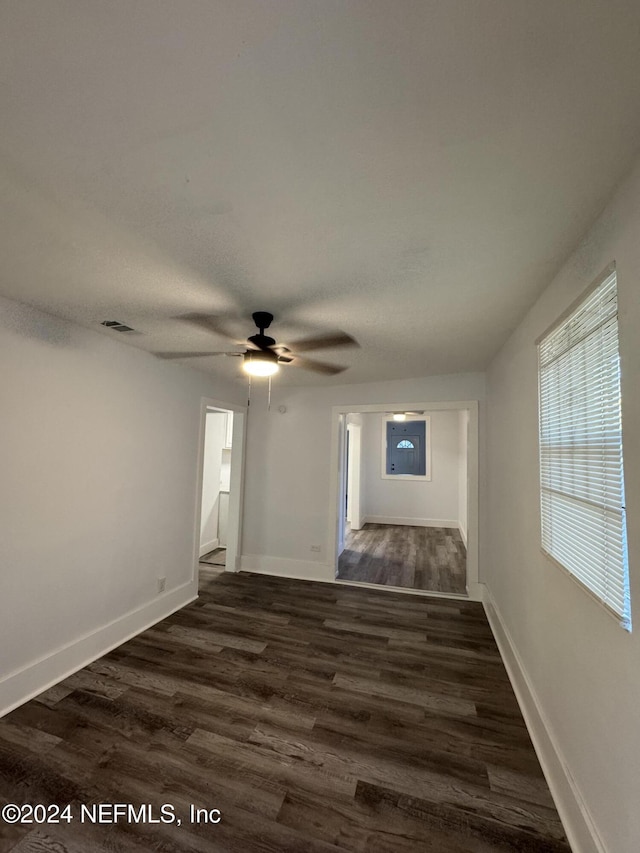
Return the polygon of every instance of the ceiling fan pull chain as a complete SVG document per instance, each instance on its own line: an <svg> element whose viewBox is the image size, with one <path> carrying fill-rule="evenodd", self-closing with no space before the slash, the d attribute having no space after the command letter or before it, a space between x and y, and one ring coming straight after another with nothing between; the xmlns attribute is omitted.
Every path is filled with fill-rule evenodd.
<svg viewBox="0 0 640 853"><path fill-rule="evenodd" d="M271 387L272 383L271 376L269 376L268 381L268 411L270 411L271 405Z"/></svg>
<svg viewBox="0 0 640 853"><path fill-rule="evenodd" d="M249 373L248 395L247 403L247 407L248 409L250 405L251 391L251 387L252 383L251 376Z"/></svg>

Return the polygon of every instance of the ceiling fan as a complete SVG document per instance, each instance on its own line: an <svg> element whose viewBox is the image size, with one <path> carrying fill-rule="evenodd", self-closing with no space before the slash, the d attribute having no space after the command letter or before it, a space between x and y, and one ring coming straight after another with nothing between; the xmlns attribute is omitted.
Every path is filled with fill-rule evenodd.
<svg viewBox="0 0 640 853"><path fill-rule="evenodd" d="M248 345L245 351L183 352L161 352L155 354L162 358L173 359L215 356L243 357L243 370L251 376L270 376L277 372L281 363L327 375L335 375L347 369L347 367L317 361L300 355L302 352L347 346L358 346L357 342L349 335L340 331L303 339L293 342L289 346L277 343L275 339L265 334L274 319L271 313L264 311L258 311L251 314L259 333L250 336L247 340ZM239 343L224 327L223 321L216 315L188 314L179 317L216 334L226 337Z"/></svg>

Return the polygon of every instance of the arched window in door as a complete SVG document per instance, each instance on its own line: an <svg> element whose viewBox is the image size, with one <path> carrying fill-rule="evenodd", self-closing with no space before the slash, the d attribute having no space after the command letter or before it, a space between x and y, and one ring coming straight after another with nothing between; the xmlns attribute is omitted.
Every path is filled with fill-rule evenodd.
<svg viewBox="0 0 640 853"><path fill-rule="evenodd" d="M404 439L397 443L396 447L399 449L415 449L414 445L411 441Z"/></svg>
<svg viewBox="0 0 640 853"><path fill-rule="evenodd" d="M383 471L385 476L395 476L408 478L429 476L426 469L426 436L427 417L419 419L403 422L388 421L386 425L386 454L385 467Z"/></svg>

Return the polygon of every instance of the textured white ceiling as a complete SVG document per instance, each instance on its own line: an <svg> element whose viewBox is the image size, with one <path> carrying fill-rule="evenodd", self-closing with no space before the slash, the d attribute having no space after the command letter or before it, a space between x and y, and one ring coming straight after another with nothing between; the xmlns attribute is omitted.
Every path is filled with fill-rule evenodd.
<svg viewBox="0 0 640 853"><path fill-rule="evenodd" d="M152 351L225 349L228 342L173 318L187 312L248 315L258 308L276 313L273 335L282 341L338 328L356 337L361 349L320 352L318 358L351 366L332 379L286 368L283 383L354 382L482 369L601 208L640 146L640 3L615 0L200 0L24 0L0 3L0 293L96 329L102 319L119 319L140 331L127 342ZM229 377L239 373L238 359L207 358L191 364ZM240 339L254 331L249 319L236 325Z"/></svg>

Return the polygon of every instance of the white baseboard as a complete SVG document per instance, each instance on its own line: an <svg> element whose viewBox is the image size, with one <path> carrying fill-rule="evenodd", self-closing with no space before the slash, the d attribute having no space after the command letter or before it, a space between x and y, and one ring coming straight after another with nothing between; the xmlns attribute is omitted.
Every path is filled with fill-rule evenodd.
<svg viewBox="0 0 640 853"><path fill-rule="evenodd" d="M240 571L297 579L325 582L333 582L360 587L369 587L373 589L381 589L381 585L340 580L335 577L335 568L330 565L317 562L297 560L285 558L256 555L242 555L240 562ZM428 592L384 586L386 590L405 592L409 594L425 595L466 600L483 601L484 595L484 584L478 583L469 583L466 595L454 595L447 593Z"/></svg>
<svg viewBox="0 0 640 853"><path fill-rule="evenodd" d="M462 539L466 549L467 545L467 532L460 522L458 522L457 525L459 531Z"/></svg>
<svg viewBox="0 0 640 853"><path fill-rule="evenodd" d="M324 563L286 558L257 555L242 555L240 563L240 570L244 571L297 579L330 582L335 580L335 568Z"/></svg>
<svg viewBox="0 0 640 853"><path fill-rule="evenodd" d="M215 538L200 546L199 553L199 558L206 554L220 547L220 543L219 538Z"/></svg>
<svg viewBox="0 0 640 853"><path fill-rule="evenodd" d="M539 760L557 808L573 853L606 853L606 849L601 839L589 810L573 777L540 703L531 681L488 587L484 586L484 607Z"/></svg>
<svg viewBox="0 0 640 853"><path fill-rule="evenodd" d="M415 589L406 587L398 587L385 584L384 585L359 581L354 581L336 578L335 583L338 585L369 589L380 591L399 593L406 595L411 595L425 598L466 601L471 600L470 596L462 594L450 593L443 593L435 591Z"/></svg>
<svg viewBox="0 0 640 853"><path fill-rule="evenodd" d="M484 583L479 582L467 581L467 594L469 599L475 601L484 602L485 598L485 587Z"/></svg>
<svg viewBox="0 0 640 853"><path fill-rule="evenodd" d="M129 612L96 630L78 638L71 643L0 679L0 717L33 698L62 680L191 602L197 598L197 581L192 580Z"/></svg>
<svg viewBox="0 0 640 853"><path fill-rule="evenodd" d="M421 518L399 517L392 517L372 515L366 515L362 524L369 523L412 526L427 527L437 527L458 528L459 524L458 520L448 519L433 519Z"/></svg>

